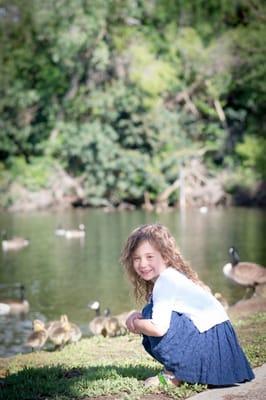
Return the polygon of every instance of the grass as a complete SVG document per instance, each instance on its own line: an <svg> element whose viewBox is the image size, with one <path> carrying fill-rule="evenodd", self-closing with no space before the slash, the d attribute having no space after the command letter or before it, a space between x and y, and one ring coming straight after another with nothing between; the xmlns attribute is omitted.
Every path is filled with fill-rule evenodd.
<svg viewBox="0 0 266 400"><path fill-rule="evenodd" d="M161 370L161 366L145 353L141 345L140 337L131 335L115 338L96 337L83 339L78 343L67 346L61 351L54 352L45 350L40 352L26 354L0 360L0 400L45 400L96 399L100 400L107 399L135 400L140 399L184 399L200 391L204 390L206 386L184 384L178 388L145 388L141 381L146 378L155 374ZM241 320L233 322L242 345L253 367L261 365L266 361L266 313L260 313Z"/></svg>

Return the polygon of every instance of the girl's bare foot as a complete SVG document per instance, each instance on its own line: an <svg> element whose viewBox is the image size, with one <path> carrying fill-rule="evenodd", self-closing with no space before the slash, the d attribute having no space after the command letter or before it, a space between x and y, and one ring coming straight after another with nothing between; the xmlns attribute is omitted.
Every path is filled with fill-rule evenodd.
<svg viewBox="0 0 266 400"><path fill-rule="evenodd" d="M160 384L165 385L172 385L179 386L181 383L182 382L177 379L176 379L173 373L165 370L164 370L158 374L158 375L147 378L144 382L144 384L146 387L155 386L159 386Z"/></svg>

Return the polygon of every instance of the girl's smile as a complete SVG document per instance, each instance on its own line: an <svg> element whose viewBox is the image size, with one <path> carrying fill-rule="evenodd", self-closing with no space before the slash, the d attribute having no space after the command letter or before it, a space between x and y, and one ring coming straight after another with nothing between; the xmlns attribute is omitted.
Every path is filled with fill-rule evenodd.
<svg viewBox="0 0 266 400"><path fill-rule="evenodd" d="M156 280L162 271L163 272L167 267L166 264L159 251L156 250L149 242L145 241L139 245L133 254L133 266L138 275L143 279L147 281Z"/></svg>

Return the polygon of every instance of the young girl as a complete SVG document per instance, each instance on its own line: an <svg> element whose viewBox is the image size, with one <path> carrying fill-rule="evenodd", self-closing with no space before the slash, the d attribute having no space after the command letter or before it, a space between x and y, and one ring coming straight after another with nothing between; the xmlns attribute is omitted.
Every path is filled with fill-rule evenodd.
<svg viewBox="0 0 266 400"><path fill-rule="evenodd" d="M163 372L156 376L147 379L144 384L151 385L170 382L178 386L183 381L191 383L198 383L219 386L232 384L252 380L254 375L246 358L238 342L235 332L223 307L200 280L197 275L183 259L176 246L175 240L166 227L159 224L142 225L133 231L129 237L123 250L121 260L134 286L136 299L145 297L148 302L141 313L135 312L128 317L127 324L129 331L143 335L143 345L146 351L164 366Z"/></svg>

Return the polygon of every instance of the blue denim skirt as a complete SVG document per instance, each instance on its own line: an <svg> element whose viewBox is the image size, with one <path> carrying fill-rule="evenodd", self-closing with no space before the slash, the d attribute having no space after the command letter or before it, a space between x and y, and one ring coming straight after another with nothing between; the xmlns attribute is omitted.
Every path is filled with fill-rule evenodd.
<svg viewBox="0 0 266 400"><path fill-rule="evenodd" d="M143 335L143 345L146 351L169 371L173 372L177 379L185 382L206 384L218 386L224 386L247 381L254 379L254 374L240 345L230 321L223 322L202 333L200 333L193 323L187 316L173 311L170 326L166 334L161 337L154 337ZM148 303L144 308L142 312L143 318L150 319L152 314L152 303Z"/></svg>

